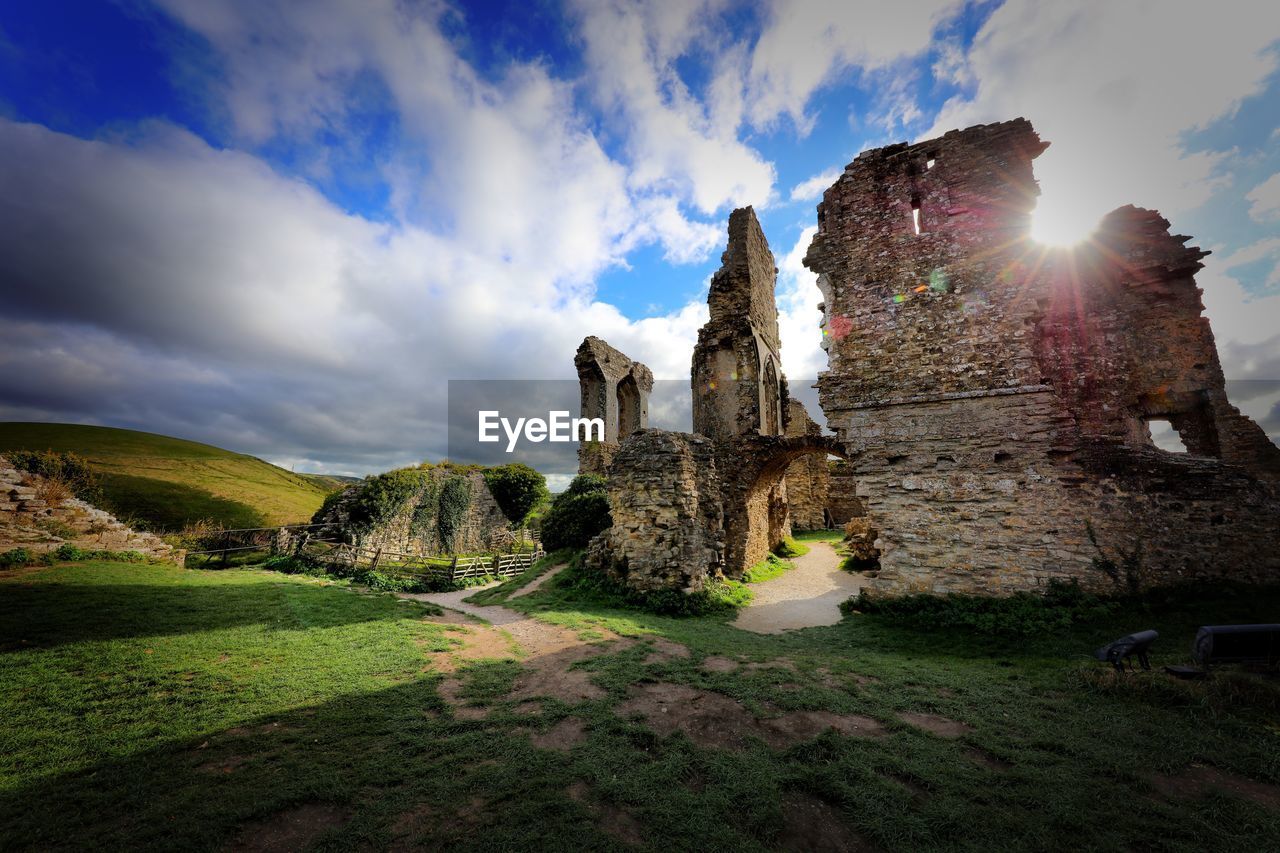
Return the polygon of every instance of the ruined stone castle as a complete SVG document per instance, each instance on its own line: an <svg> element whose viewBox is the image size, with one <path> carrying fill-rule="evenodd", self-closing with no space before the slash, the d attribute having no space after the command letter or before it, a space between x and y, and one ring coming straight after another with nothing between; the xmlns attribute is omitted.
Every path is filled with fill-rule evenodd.
<svg viewBox="0 0 1280 853"><path fill-rule="evenodd" d="M1089 588L1110 588L1106 570L1122 566L1145 586L1221 576L1254 582L1280 578L1280 555L1270 545L1280 539L1280 450L1227 400L1218 355L1194 278L1206 253L1186 245L1157 213L1127 206L1108 215L1090 240L1075 249L1051 250L1029 239L1030 216L1038 194L1031 163L1047 146L1024 118L863 152L825 193L805 265L817 273L828 370L819 376L820 403L833 438L806 424L792 405L779 366L773 259L751 209L733 212L724 264L710 285L711 320L700 333L693 363L694 431L692 435L634 428L622 433L607 465L615 526L592 543L590 561L636 588L698 588L709 574L739 575L775 545L791 523L789 468L813 487L845 494L824 509L853 516L876 592L1008 592L1038 588L1052 578L1076 579ZM1171 423L1187 450L1177 454L1153 446L1150 424ZM819 486L829 453L846 460Z"/></svg>

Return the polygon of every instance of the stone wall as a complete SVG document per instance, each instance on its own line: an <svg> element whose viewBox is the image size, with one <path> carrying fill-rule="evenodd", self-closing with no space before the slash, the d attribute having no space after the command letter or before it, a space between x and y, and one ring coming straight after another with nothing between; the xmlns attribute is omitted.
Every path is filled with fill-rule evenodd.
<svg viewBox="0 0 1280 853"><path fill-rule="evenodd" d="M53 551L65 543L87 550L133 551L153 558L183 563L184 552L175 549L153 534L133 530L110 514L78 499L54 499L43 477L18 471L0 456L0 551L21 547L34 552Z"/></svg>
<svg viewBox="0 0 1280 853"><path fill-rule="evenodd" d="M818 454L805 454L791 463L785 473L785 492L791 528L798 530L813 530L827 527L829 517L828 508L830 485L827 458ZM809 416L802 403L792 398L788 403L785 435L792 436L821 435L821 427Z"/></svg>
<svg viewBox="0 0 1280 853"><path fill-rule="evenodd" d="M1280 557L1259 546L1280 537L1280 504L1275 493L1280 451L1227 401L1219 361L1194 277L1204 253L1168 234L1168 223L1153 212L1124 207L1106 218L1091 243L1073 251L1051 251L1029 240L1029 216L1038 193L1030 163L1046 146L1024 119L862 153L824 195L816 234L804 262L818 274L830 369L818 377L821 404L846 453L881 563L871 589L889 593L917 591L1007 592L1036 588L1049 578L1074 578L1099 589L1111 584L1093 565L1099 553L1086 532L1091 525L1103 552L1112 557L1141 546L1147 583L1225 576L1251 580L1280 577ZM1163 417L1173 422L1191 453L1174 455L1151 445L1147 421Z"/></svg>
<svg viewBox="0 0 1280 853"><path fill-rule="evenodd" d="M358 485L346 488L343 495L318 522L329 526L328 533L354 542L358 540L364 547L398 553L430 556L457 553L479 553L506 548L514 541L510 523L488 489L481 471L442 465L424 471L425 483L389 521L368 532L358 533L350 525L350 502L362 487ZM438 501L443 482L460 475L467 481L470 491L470 501L462 520L452 550L441 542L438 533ZM419 513L419 507L425 504L424 511Z"/></svg>
<svg viewBox="0 0 1280 853"><path fill-rule="evenodd" d="M780 345L774 290L777 272L774 259L752 207L735 210L730 216L728 246L722 257L722 266L711 279L708 301L710 318L700 330L692 361L693 432L721 441L749 434L777 435L782 433L786 394L779 353Z"/></svg>
<svg viewBox="0 0 1280 853"><path fill-rule="evenodd" d="M648 367L631 359L598 337L586 337L575 354L575 365L579 378L581 398L581 418L600 418L604 423L604 439L582 442L579 447L579 473L603 474L611 462L622 440L632 433L648 427L648 403L653 384L653 375Z"/></svg>
<svg viewBox="0 0 1280 853"><path fill-rule="evenodd" d="M724 567L724 523L721 488L714 443L705 437L659 430L643 430L623 443L608 473L608 490L613 525L591 542L586 561L632 589L643 591L674 588L690 592L701 590L707 578L721 573Z"/></svg>

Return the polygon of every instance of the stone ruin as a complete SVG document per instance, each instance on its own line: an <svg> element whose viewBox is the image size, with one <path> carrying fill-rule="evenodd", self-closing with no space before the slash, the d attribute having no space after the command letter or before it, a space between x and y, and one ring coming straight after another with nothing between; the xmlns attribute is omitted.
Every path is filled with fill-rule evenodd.
<svg viewBox="0 0 1280 853"><path fill-rule="evenodd" d="M1087 588L1110 589L1124 571L1142 586L1215 578L1274 582L1280 575L1280 519L1280 453L1262 429L1229 404L1216 348L1194 277L1206 252L1189 247L1156 212L1126 206L1107 215L1091 239L1077 248L1052 250L1030 240L1030 216L1039 193L1031 163L1047 146L1024 118L863 152L825 193L805 265L817 274L828 370L819 376L819 398L832 438L799 419L779 370L773 259L750 208L731 214L729 248L710 288L711 321L700 332L693 368L695 435L640 429L622 440L608 469L614 526L592 542L588 561L633 587L698 589L708 575L738 576L766 553L799 514L813 512L804 499L788 511L788 470L818 458L826 475L828 521L848 521L850 548L878 593L953 592L998 594L1039 588L1051 579L1075 579ZM1150 424L1167 420L1187 450L1173 453L1152 444Z"/></svg>
<svg viewBox="0 0 1280 853"><path fill-rule="evenodd" d="M183 565L186 551L174 548L154 534L132 529L111 514L77 498L61 495L40 475L19 471L0 455L0 552L15 548L23 548L36 553L51 552L66 544L86 550L131 551L152 559L169 561Z"/></svg>
<svg viewBox="0 0 1280 853"><path fill-rule="evenodd" d="M579 473L604 474L616 454L621 440L648 425L648 400L653 387L653 376L648 366L632 360L599 338L593 336L585 338L574 357L580 385L582 418L600 418L605 424L603 440L584 441L579 447Z"/></svg>
<svg viewBox="0 0 1280 853"><path fill-rule="evenodd" d="M693 434L635 427L610 453L607 475L613 526L590 544L587 562L638 590L678 588L696 592L713 575L736 577L761 560L790 533L793 520L788 501L789 488L799 495L804 525L822 526L827 454L843 452L789 395L779 359L780 344L774 291L777 272L772 254L752 208L743 208L730 215L728 247L710 286L708 323L700 330L691 370ZM587 338L576 358L580 378L601 352L609 355L620 373L631 361L596 339ZM584 417L599 411L597 384L582 379ZM583 450L581 471L595 470L596 452ZM801 460L816 457L816 466Z"/></svg>

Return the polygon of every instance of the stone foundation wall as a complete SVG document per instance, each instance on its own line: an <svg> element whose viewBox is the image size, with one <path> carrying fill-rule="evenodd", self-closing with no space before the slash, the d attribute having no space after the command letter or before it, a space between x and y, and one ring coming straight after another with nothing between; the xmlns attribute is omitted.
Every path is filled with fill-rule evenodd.
<svg viewBox="0 0 1280 853"><path fill-rule="evenodd" d="M826 527L826 511L829 498L830 482L827 460L822 454L807 454L793 461L785 471L785 497L790 527L795 530L814 530ZM788 402L785 435L792 436L821 435L821 428L809 415L800 401L792 399Z"/></svg>
<svg viewBox="0 0 1280 853"><path fill-rule="evenodd" d="M489 491L481 471L461 471L442 465L427 472L431 484L421 489L386 523L358 537L365 547L399 553L429 556L456 553L479 553L508 547L514 539L510 523ZM462 476L467 480L470 490L470 502L461 522L452 551L441 543L438 534L437 516L434 512L415 527L414 517L419 505L425 500L437 500L443 483L454 476ZM348 499L337 502L320 522L331 525L332 531L347 539L357 538L349 525L348 502L360 487L350 487Z"/></svg>
<svg viewBox="0 0 1280 853"><path fill-rule="evenodd" d="M646 429L625 440L608 473L609 496L613 525L590 543L586 563L634 589L644 591L675 588L689 592L701 590L707 578L721 573L724 563L723 514L721 506L721 484L712 440L697 435Z"/></svg>

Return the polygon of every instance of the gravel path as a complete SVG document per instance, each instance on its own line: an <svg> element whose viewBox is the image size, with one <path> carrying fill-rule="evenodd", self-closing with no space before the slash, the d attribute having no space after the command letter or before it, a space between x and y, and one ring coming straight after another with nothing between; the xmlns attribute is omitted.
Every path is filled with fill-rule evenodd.
<svg viewBox="0 0 1280 853"><path fill-rule="evenodd" d="M863 582L862 576L840 570L841 560L830 543L818 541L806 543L811 548L807 554L793 559L795 567L776 579L751 586L755 596L750 605L742 610L733 624L741 629L763 634L774 634L793 629L837 624L842 617L838 604L857 594Z"/></svg>

